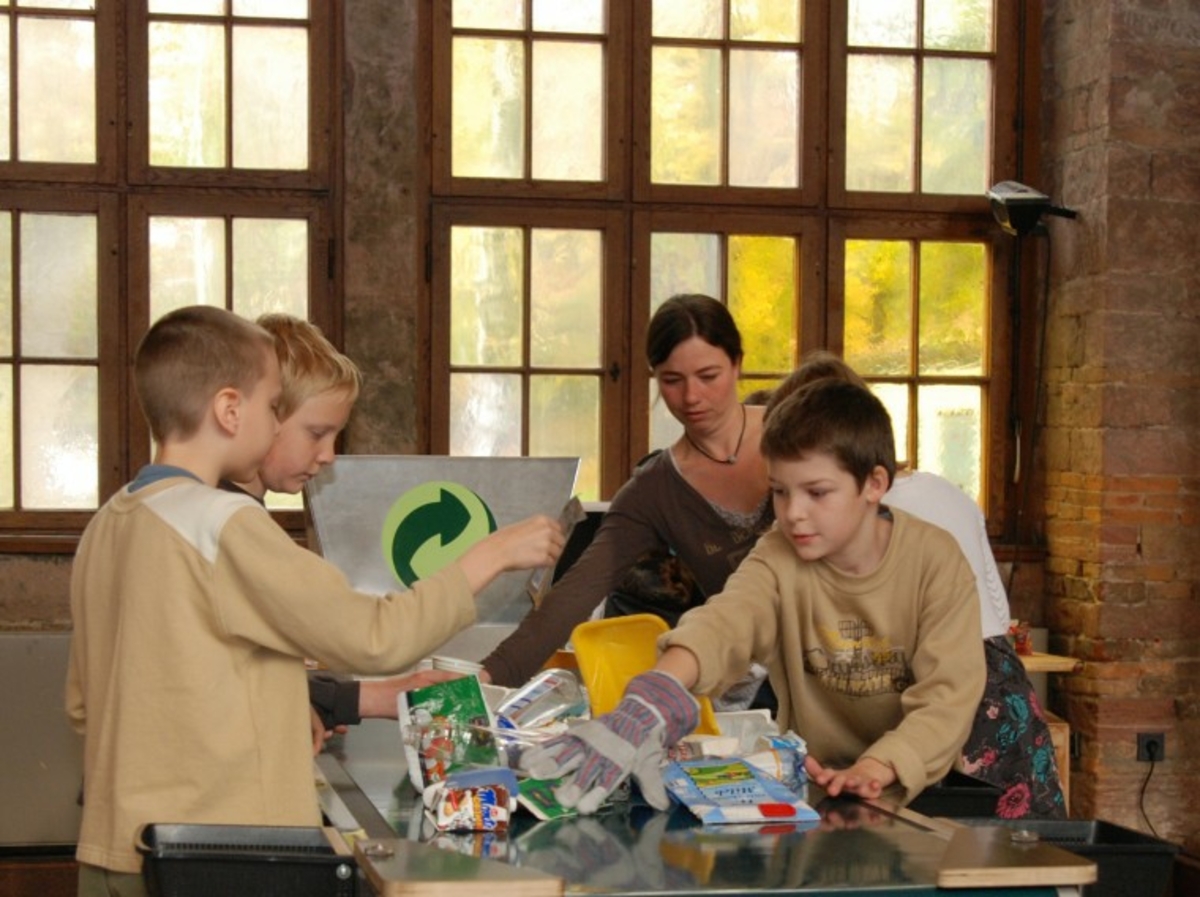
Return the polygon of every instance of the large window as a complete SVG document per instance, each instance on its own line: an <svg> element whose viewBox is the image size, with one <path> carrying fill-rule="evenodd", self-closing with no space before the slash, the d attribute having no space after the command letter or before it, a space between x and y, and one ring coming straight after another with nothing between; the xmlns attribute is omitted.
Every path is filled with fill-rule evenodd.
<svg viewBox="0 0 1200 897"><path fill-rule="evenodd" d="M192 303L220 304L250 318L273 309L311 318L336 335L337 317L330 271L330 65L333 52L330 4L293 0L150 0L144 3L26 0L0 4L0 208L0 538L5 546L32 551L62 548L58 537L76 534L96 507L150 457L151 443L126 374L129 355L150 323L169 309Z"/></svg>
<svg viewBox="0 0 1200 897"><path fill-rule="evenodd" d="M744 336L743 393L773 384L818 346L840 353L866 377L893 413L900 459L947 476L980 501L997 527L1003 515L1010 357L1004 243L983 198L988 185L1011 174L1016 152L1016 4L979 0L647 0L643 3L433 0L433 398L433 448L465 454L580 454L584 460L580 491L586 498L609 498L644 452L677 438L679 427L656 402L641 346L646 324L656 305L675 292L706 292L729 304Z"/></svg>

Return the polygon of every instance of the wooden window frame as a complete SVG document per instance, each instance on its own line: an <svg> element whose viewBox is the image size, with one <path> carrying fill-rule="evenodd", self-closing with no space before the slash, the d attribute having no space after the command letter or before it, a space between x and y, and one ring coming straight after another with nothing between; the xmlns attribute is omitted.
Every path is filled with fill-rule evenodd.
<svg viewBox="0 0 1200 897"><path fill-rule="evenodd" d="M148 165L148 58L145 3L101 2L89 13L96 21L97 158L95 164L0 162L0 184L4 189L2 207L41 212L97 211L99 244L98 295L100 419L98 456L100 504L130 479L149 454L149 433L137 404L132 379L132 355L148 324L149 296L147 214L166 214L253 217L305 217L310 221L308 306L311 318L337 346L342 340L341 271L333 235L339 226L340 103L332 82L342 63L341 3L310 3L309 39L309 166L304 172L290 171L173 168ZM37 511L0 511L0 553L70 553L94 511ZM302 511L275 511L276 519L296 536L304 531ZM57 15L79 17L78 11L62 10Z"/></svg>
<svg viewBox="0 0 1200 897"><path fill-rule="evenodd" d="M851 191L845 190L847 16L845 5L803 0L800 186L789 190L650 184L649 107L652 48L650 3L609 3L617 13L609 28L610 53L627 52L631 69L610 94L609 125L628 121L628 131L614 131L609 151L627 144L624 157L610 157L610 171L629 173L623 187L606 190L518 179L486 181L450 177L450 101L449 0L432 0L431 57L431 187L433 248L430 279L432 317L443 314L448 287L444 265L447 214L462 222L498 201L529 208L529 215L572 207L615 210L629 230L625 370L638 370L643 363L640 341L649 317L649 238L654 230L723 233L801 233L799 354L818 347L842 351L844 268L842 245L848 235L877 239L978 240L988 247L990 305L987 311L989 372L987 377L982 486L990 530L997 533L1014 513L1015 491L1009 476L1018 453L1010 423L1016 406L1026 407L1027 398L1015 394L1014 369L1029 353L1012 321L1023 295L1009 280L1012 244L994 223L982 188L979 196ZM1037 48L1036 24L1024 6L1037 0L995 5L989 175L998 181L1032 158L1021 140L1030 87L1019 68L1022 44ZM608 496L629 476L628 461L639 458L649 439L649 397L642 374L626 378L625 407L615 418L626 434L620 453L623 465ZM447 387L439 380L448 345L444 322L430 328L430 407L445 408ZM447 445L448 423L442 410L427 415L434 450ZM627 105L614 113L611 102L627 92Z"/></svg>
<svg viewBox="0 0 1200 897"><path fill-rule="evenodd" d="M603 240L602 327L599 365L593 367L573 369L572 373L597 375L600 383L600 487L602 495L611 495L628 476L630 468L629 454L623 435L625 424L620 411L628 401L631 361L626 310L628 304L623 273L628 269L627 231L621 215L613 210L544 208L492 205L483 208L463 205L435 206L432 217L431 287L433 295L445 298L432 304L430 323L430 401L427 409L433 454L449 453L451 364L450 357L450 235L454 226L581 229L600 230ZM528 394L528 375L539 370L521 365L504 369L522 375L526 399ZM523 332L524 356L528 355L529 331ZM524 274L527 297L529 272L527 265ZM527 400L522 407L528 415Z"/></svg>

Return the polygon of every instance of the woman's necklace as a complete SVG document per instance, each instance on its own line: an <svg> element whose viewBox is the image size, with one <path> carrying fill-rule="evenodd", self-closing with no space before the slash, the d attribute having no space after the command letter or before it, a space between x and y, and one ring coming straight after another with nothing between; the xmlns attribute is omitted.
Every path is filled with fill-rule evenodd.
<svg viewBox="0 0 1200 897"><path fill-rule="evenodd" d="M684 433L685 437L692 447L705 457L716 463L728 465L736 464L745 433L747 416L745 405L741 404L742 416L742 421L741 430L735 447L732 453L725 459L718 458L708 452L695 441L685 429Z"/></svg>

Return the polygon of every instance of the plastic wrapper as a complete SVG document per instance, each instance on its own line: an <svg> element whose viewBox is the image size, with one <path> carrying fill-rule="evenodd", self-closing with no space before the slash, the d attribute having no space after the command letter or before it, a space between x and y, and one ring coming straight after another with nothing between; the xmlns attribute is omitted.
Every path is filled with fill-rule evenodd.
<svg viewBox="0 0 1200 897"><path fill-rule="evenodd" d="M664 784L670 794L685 805L703 824L818 821L820 815L795 792L778 780L763 773L744 759L703 759L669 763L664 772Z"/></svg>
<svg viewBox="0 0 1200 897"><path fill-rule="evenodd" d="M482 832L499 833L506 832L517 805L517 779L510 769L497 768L459 772L429 786L423 791L423 802L427 813L436 828L443 832Z"/></svg>
<svg viewBox="0 0 1200 897"><path fill-rule="evenodd" d="M496 711L497 724L502 728L519 729L531 729L551 723L586 714L588 707L586 694L575 674L564 669L546 669L537 674L523 687L513 692L500 703Z"/></svg>
<svg viewBox="0 0 1200 897"><path fill-rule="evenodd" d="M444 779L455 769L498 765L498 751L491 714L483 697L479 681L474 675L435 684L398 694L398 718L411 782L419 790Z"/></svg>

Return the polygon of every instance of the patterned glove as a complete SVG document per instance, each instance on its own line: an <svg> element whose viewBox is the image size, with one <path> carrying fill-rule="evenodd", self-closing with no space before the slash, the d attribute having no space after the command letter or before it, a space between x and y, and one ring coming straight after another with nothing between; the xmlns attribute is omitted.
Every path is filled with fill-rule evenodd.
<svg viewBox="0 0 1200 897"><path fill-rule="evenodd" d="M574 727L570 731L526 752L520 759L521 769L536 778L547 779L576 774L555 792L558 799L565 807L574 807L583 815L594 813L611 793L631 774L640 787L644 798L654 808L665 811L670 803L659 771L667 749L694 729L699 719L699 703L680 682L666 672L650 671L634 677L627 686L621 701L612 712Z"/></svg>

